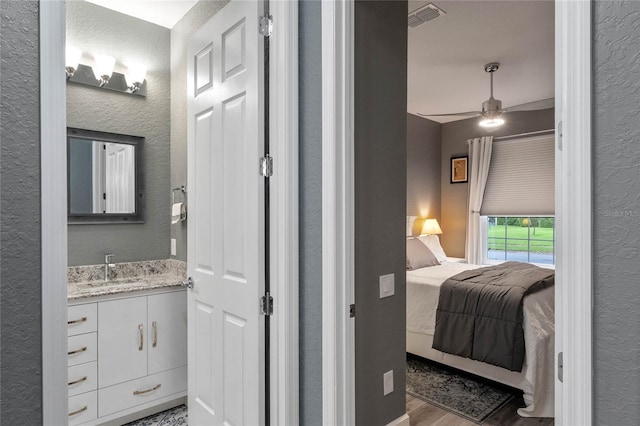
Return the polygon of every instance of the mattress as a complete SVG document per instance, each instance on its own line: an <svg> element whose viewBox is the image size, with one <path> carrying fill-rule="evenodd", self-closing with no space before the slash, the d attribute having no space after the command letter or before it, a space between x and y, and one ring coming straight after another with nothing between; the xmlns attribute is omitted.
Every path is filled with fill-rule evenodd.
<svg viewBox="0 0 640 426"><path fill-rule="evenodd" d="M525 362L522 372L510 372L499 367L485 368L487 364L443 353L431 348L419 348L414 343L420 340L431 344L434 330L440 287L446 279L463 271L483 267L483 266L448 262L440 265L407 272L407 340L413 342L412 347L407 348L409 352L457 367L461 363L467 371L522 389L527 407L517 410L521 416L532 417L554 417L554 288L549 288L525 297L523 307L523 325L525 337Z"/></svg>

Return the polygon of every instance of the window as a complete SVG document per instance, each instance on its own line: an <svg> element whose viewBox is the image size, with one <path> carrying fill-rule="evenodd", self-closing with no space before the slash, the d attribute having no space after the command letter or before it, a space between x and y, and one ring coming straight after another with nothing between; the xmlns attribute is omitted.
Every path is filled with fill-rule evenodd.
<svg viewBox="0 0 640 426"><path fill-rule="evenodd" d="M486 222L486 250L485 263L492 263L504 261L519 261L537 264L555 265L555 218L551 216L544 217L536 216L485 216Z"/></svg>

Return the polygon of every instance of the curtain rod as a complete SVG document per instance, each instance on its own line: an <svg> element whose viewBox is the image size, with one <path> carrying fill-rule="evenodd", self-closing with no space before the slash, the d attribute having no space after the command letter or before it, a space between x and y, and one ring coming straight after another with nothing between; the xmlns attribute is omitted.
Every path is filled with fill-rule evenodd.
<svg viewBox="0 0 640 426"><path fill-rule="evenodd" d="M538 136L555 133L555 129L548 129L546 130L536 131L532 132L528 132L517 134L505 136L498 137L494 137L493 141L501 141L519 138L531 136ZM469 145L471 140L467 140L466 144Z"/></svg>

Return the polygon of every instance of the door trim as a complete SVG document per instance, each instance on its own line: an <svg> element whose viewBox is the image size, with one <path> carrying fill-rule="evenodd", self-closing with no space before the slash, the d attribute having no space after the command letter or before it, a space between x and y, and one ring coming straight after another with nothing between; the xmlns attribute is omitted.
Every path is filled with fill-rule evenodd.
<svg viewBox="0 0 640 426"><path fill-rule="evenodd" d="M555 115L557 134L561 133L562 151L556 143L556 219L559 226L556 268L556 306L560 308L556 315L555 353L564 352L564 384L558 380L557 364L555 374L556 422L560 425L592 425L592 254L591 137L591 43L592 37L591 2L560 0L555 3L556 11L555 59L556 67L556 106ZM571 287L571 295L566 291Z"/></svg>
<svg viewBox="0 0 640 426"><path fill-rule="evenodd" d="M572 286L572 305L566 297L562 300L561 315L556 315L556 353L564 350L564 383L560 384L556 378L556 420L559 425L583 424L590 425L592 421L592 293L591 172L591 44L592 30L590 1L557 0L556 5L556 122L562 121L564 153L556 163L566 174L556 173L556 197L564 197L556 208L556 218L564 228L559 235L560 245L556 270L557 289ZM323 153L323 422L333 424L354 424L355 410L353 395L355 384L353 321L344 320L348 306L353 297L354 236L353 217L354 200L353 161L353 41L354 17L352 0L326 2L322 3Z"/></svg>
<svg viewBox="0 0 640 426"><path fill-rule="evenodd" d="M354 146L353 55L354 1L323 1L321 6L322 70L322 246L323 293L322 304L323 327L322 332L323 424L355 425L355 321L349 317L349 306L354 300Z"/></svg>
<svg viewBox="0 0 640 426"><path fill-rule="evenodd" d="M274 159L274 173L270 179L271 203L270 224L272 237L270 242L271 260L271 292L274 298L274 314L271 321L271 425L294 425L299 423L299 322L298 271L299 262L298 247L299 243L298 156L298 1L270 1L269 7L275 25L270 40L270 80L269 95L271 155Z"/></svg>
<svg viewBox="0 0 640 426"><path fill-rule="evenodd" d="M64 1L40 1L40 104L41 186L42 290L42 424L66 424L68 419L67 384L67 236L67 199L66 94L66 83L62 71L64 67L65 29L66 9Z"/></svg>
<svg viewBox="0 0 640 426"><path fill-rule="evenodd" d="M272 280L276 306L273 318L275 327L272 331L272 424L298 424L299 409L298 366L299 347L298 334L298 71L298 1L272 2L271 11L275 22L271 42L271 89L272 150L276 165L276 171L273 176L272 205ZM50 71L64 68L65 30L66 9L64 1L41 1L40 6L40 76L41 128L48 130L41 132L41 157L56 161L41 161L42 203L42 289L43 424L67 424L67 393L59 391L67 386L66 344L67 290L66 91L66 83L62 74Z"/></svg>

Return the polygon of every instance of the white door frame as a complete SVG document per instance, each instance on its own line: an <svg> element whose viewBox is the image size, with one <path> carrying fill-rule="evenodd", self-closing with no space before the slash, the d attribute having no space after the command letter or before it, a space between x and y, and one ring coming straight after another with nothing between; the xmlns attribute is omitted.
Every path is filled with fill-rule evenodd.
<svg viewBox="0 0 640 426"><path fill-rule="evenodd" d="M271 371L271 402L272 424L293 425L298 423L299 396L298 379L299 350L298 333L298 66L298 1L273 1L270 6L274 24L270 47L271 103L270 109L272 152L274 160L274 173L271 179L271 228L272 232L271 253L272 294L274 298L274 314L272 318ZM64 78L65 20L65 3L61 0L40 0L40 62L41 157L48 161L41 161L42 215L42 290L43 424L66 424L67 420L67 250L66 83Z"/></svg>
<svg viewBox="0 0 640 426"><path fill-rule="evenodd" d="M556 315L556 353L564 351L564 384L556 383L556 422L560 425L590 425L592 420L592 376L591 249L591 115L591 6L588 0L557 0L556 5L556 122L562 122L561 135L562 151L558 151L556 179L556 219L559 223L556 289L571 288L571 302L560 294L559 311L561 315ZM355 415L354 394L355 382L353 321L348 320L348 305L353 301L354 233L353 218L354 206L353 109L354 105L353 64L354 15L353 0L333 1L322 3L323 171L323 422L327 424L354 424Z"/></svg>

